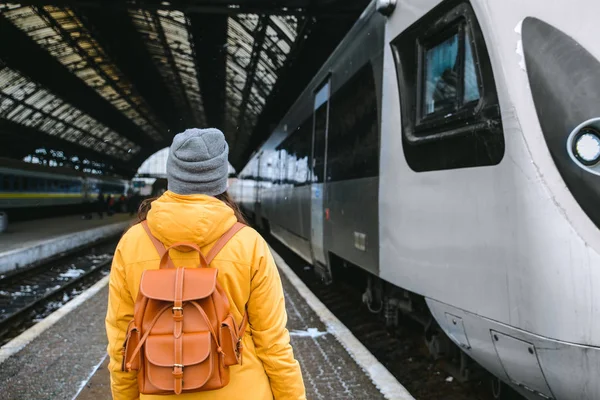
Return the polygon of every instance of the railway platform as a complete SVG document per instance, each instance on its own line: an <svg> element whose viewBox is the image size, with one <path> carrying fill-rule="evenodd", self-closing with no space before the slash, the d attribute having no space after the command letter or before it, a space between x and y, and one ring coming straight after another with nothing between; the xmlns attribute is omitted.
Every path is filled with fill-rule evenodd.
<svg viewBox="0 0 600 400"><path fill-rule="evenodd" d="M0 349L0 400L39 399L95 400L111 398L106 353L107 342L104 327L104 319L106 311L108 277L105 277L88 290ZM274 253L284 287L288 317L288 324L295 355L302 367L308 399L396 399L403 400L414 399L404 388L352 335L309 290L280 257Z"/></svg>
<svg viewBox="0 0 600 400"><path fill-rule="evenodd" d="M45 261L60 254L120 233L130 225L132 218L127 214L117 214L99 219L95 214L93 219L87 220L78 215L11 223L6 231L0 234L0 275L12 273L16 270Z"/></svg>

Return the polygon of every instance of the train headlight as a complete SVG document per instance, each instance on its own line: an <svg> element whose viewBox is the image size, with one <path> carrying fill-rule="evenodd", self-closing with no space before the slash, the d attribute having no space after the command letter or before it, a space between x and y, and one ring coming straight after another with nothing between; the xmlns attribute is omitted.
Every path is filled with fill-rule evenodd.
<svg viewBox="0 0 600 400"><path fill-rule="evenodd" d="M585 165L592 165L598 163L600 160L600 137L597 131L589 128L585 128L580 131L575 140L574 147L574 152L577 158Z"/></svg>
<svg viewBox="0 0 600 400"><path fill-rule="evenodd" d="M575 128L567 138L567 152L572 161L579 167L592 174L600 176L600 118L593 118L582 123Z"/></svg>

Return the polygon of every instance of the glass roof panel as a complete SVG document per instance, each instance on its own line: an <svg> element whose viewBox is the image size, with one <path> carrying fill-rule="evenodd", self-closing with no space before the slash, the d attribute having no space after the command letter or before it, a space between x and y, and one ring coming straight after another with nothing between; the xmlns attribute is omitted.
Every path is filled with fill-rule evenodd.
<svg viewBox="0 0 600 400"><path fill-rule="evenodd" d="M299 20L294 16L273 16L265 17L254 14L240 14L229 18L228 26L226 86L227 90L226 113L226 118L230 126L243 130L249 130L253 128L257 118L276 82L279 70L284 64L293 44L296 39ZM255 48L255 41L260 35L264 35L261 48ZM245 121L237 121L243 114ZM253 66L254 70L248 70Z"/></svg>
<svg viewBox="0 0 600 400"><path fill-rule="evenodd" d="M270 18L273 26L277 28L281 32L285 35L285 37L290 44L294 42L297 36L298 18L291 16L290 17L284 16L271 16Z"/></svg>
<svg viewBox="0 0 600 400"><path fill-rule="evenodd" d="M37 83L32 81L17 71L10 69L0 62L0 117L27 127L33 128L48 134L106 154L124 160L129 160L140 151L140 147L102 124L80 110L62 100Z"/></svg>
<svg viewBox="0 0 600 400"><path fill-rule="evenodd" d="M157 121L142 97L136 93L131 83L120 71L71 9L64 7L47 6L41 7L33 7L25 6L2 13L5 17L47 51L75 75L96 91L155 141L159 141L163 138L160 133L164 128L161 123Z"/></svg>
<svg viewBox="0 0 600 400"><path fill-rule="evenodd" d="M177 107L183 110L189 110L195 123L200 126L205 126L205 114L200 90L195 61L195 57L191 43L192 39L188 29L189 23L186 16L182 12L161 10L154 12L143 10L129 10L129 13L136 28L143 38L147 48L153 59Z"/></svg>

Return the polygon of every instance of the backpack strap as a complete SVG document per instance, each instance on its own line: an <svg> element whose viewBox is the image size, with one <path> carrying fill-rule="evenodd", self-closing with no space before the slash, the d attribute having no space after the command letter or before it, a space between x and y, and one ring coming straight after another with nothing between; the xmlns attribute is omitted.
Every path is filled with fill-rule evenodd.
<svg viewBox="0 0 600 400"><path fill-rule="evenodd" d="M245 312L241 323L238 331L238 335L241 339L242 338L247 326L248 320L248 313L246 309L246 312Z"/></svg>
<svg viewBox="0 0 600 400"><path fill-rule="evenodd" d="M144 220L141 224L147 234L158 252L161 259L165 256L165 253L168 253L167 249L163 243L159 240L152 234L148 225L147 220ZM173 262L169 256L167 256L167 260L166 267L169 268L176 268Z"/></svg>
<svg viewBox="0 0 600 400"><path fill-rule="evenodd" d="M206 259L208 265L223 248L233 237L237 233L247 225L238 222L219 239L207 254ZM248 320L248 315L247 311L244 313L242 321L237 332L237 335L239 339L237 344L239 353L242 354L242 339L247 326Z"/></svg>
<svg viewBox="0 0 600 400"><path fill-rule="evenodd" d="M217 254L220 252L230 239L232 239L234 235L247 225L237 222L220 238L219 238L215 244L208 253L206 257L207 264L210 264Z"/></svg>

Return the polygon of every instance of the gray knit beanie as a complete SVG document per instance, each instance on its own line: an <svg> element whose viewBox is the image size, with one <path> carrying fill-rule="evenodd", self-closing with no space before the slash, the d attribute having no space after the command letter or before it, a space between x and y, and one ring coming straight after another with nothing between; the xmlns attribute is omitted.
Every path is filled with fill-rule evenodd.
<svg viewBox="0 0 600 400"><path fill-rule="evenodd" d="M204 194L214 196L225 192L227 188L228 174L229 169L228 158L229 147L222 132L215 128L203 129L192 128L176 135L171 146L167 162L167 168L168 190L181 195L198 194Z"/></svg>

